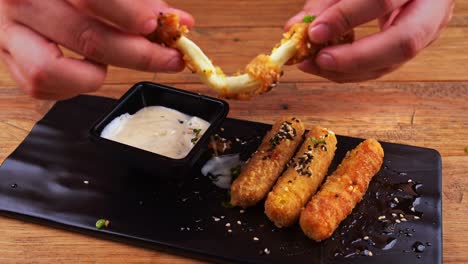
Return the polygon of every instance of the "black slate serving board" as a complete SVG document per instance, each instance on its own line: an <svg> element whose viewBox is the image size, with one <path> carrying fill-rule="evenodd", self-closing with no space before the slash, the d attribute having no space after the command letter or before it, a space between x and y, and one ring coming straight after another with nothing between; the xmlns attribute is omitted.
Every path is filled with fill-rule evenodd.
<svg viewBox="0 0 468 264"><path fill-rule="evenodd" d="M0 210L3 215L25 219L43 224L162 250L218 262L255 263L442 263L441 190L441 159L437 152L430 149L387 143L382 144L385 151L384 165L372 182L364 199L341 225L331 238L320 243L311 241L304 236L298 226L279 230L270 223L264 214L262 205L241 212L239 208L226 208L221 203L227 199L227 192L213 185L209 179L200 174L200 167L208 158L209 152L202 158L189 179L183 181L159 182L150 175L143 175L120 160L116 161L114 153L100 147L89 139L89 130L96 121L113 107L116 101L108 98L88 96L80 96L73 99L57 103L35 127L25 140L3 164L0 170ZM226 118L220 135L233 141L233 152L240 152L242 160L246 160L259 144L262 137L271 126L263 124ZM363 140L339 136L337 152L330 171L334 170L346 153ZM110 227L99 230L95 228L96 219L110 219ZM388 220L377 219L384 214Z"/></svg>

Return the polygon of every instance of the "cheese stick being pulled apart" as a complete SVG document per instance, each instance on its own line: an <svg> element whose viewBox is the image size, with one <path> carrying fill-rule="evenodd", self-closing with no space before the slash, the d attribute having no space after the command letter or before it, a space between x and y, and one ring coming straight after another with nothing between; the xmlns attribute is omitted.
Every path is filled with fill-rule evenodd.
<svg viewBox="0 0 468 264"><path fill-rule="evenodd" d="M185 36L188 32L187 27L179 24L179 16L176 14L163 14L161 13L158 18L158 26L155 32L149 35L148 39L154 42L177 49L183 53L186 64L189 69L198 74L202 81L209 86L217 91L221 97L246 100L251 98L254 94L262 94L270 90L277 85L279 79L283 73L282 68L285 64L296 64L308 58L316 55L319 50L326 46L338 44L349 43L354 40L354 32L351 31L341 37L329 42L321 44L314 44L309 41L307 31L309 23L313 20L313 16L305 16L303 22L294 24L288 32L284 33L283 38L272 51L270 55L262 54L258 56L247 65L244 72L233 76L226 76L220 68L214 65L211 61L195 43Z"/></svg>
<svg viewBox="0 0 468 264"><path fill-rule="evenodd" d="M352 211L358 202L360 202L367 190L369 184L374 175L379 171L383 161L384 152L381 146L376 140L368 139L349 152L332 175L328 177L320 190L311 200L301 214L300 219L300 225L304 233L310 238L314 240L319 241L329 238L338 226Z"/></svg>
<svg viewBox="0 0 468 264"><path fill-rule="evenodd" d="M231 204L235 206L247 207L255 205L265 197L283 170L286 165L293 155L296 149L302 140L305 129L303 123L299 120L295 118L282 118L275 123L270 131L266 135L257 151L251 157L237 179L231 184Z"/></svg>
<svg viewBox="0 0 468 264"><path fill-rule="evenodd" d="M333 132L319 126L315 126L307 133L303 144L292 161L289 164L288 168L279 179L273 189L268 195L265 205L265 212L269 219L274 222L276 226L281 227L289 226L295 223L299 217L301 211L321 184L333 159L336 149L337 139Z"/></svg>

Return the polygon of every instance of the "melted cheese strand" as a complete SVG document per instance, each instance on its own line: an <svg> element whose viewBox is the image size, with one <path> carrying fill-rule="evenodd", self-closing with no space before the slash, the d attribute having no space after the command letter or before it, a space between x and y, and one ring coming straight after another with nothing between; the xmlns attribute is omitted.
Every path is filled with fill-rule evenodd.
<svg viewBox="0 0 468 264"><path fill-rule="evenodd" d="M158 18L158 27L156 31L148 37L151 40L179 50L184 54L184 59L188 68L199 75L200 79L206 84L218 92L222 97L238 99L250 99L253 95L267 92L276 86L282 74L282 67L286 64L293 64L298 63L314 55L323 47L330 44L336 44L350 42L353 40L353 33L348 34L332 42L322 45L313 44L308 41L307 30L309 23L297 23L291 27L289 31L283 34L283 38L279 44L273 49L270 55L266 55L262 54L258 56L247 65L244 73L232 76L226 76L220 67L215 66L202 50L192 41L188 38L184 36L188 31L185 26L180 26L178 14L161 14Z"/></svg>

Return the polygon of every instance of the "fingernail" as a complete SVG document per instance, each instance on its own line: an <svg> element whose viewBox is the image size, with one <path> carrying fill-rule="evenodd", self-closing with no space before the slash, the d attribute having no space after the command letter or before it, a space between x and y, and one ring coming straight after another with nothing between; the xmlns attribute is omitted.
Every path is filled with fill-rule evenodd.
<svg viewBox="0 0 468 264"><path fill-rule="evenodd" d="M144 24L143 31L142 33L145 34L149 34L153 32L156 28L157 22L155 18L153 18L149 20Z"/></svg>
<svg viewBox="0 0 468 264"><path fill-rule="evenodd" d="M325 53L322 53L317 56L316 62L320 68L328 70L332 70L336 68L336 63L333 57L329 54Z"/></svg>
<svg viewBox="0 0 468 264"><path fill-rule="evenodd" d="M179 72L184 69L184 64L180 57L178 56L176 56L169 60L166 66L166 72L171 73Z"/></svg>
<svg viewBox="0 0 468 264"><path fill-rule="evenodd" d="M332 38L332 33L329 26L326 24L319 24L317 25L312 27L309 31L309 36L312 41L318 43L322 43L327 41Z"/></svg>

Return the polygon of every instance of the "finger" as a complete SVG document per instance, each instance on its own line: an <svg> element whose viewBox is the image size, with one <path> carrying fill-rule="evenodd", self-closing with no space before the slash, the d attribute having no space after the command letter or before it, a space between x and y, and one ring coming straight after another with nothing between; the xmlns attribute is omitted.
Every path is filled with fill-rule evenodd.
<svg viewBox="0 0 468 264"><path fill-rule="evenodd" d="M190 14L182 10L175 8L170 7L166 9L159 12L158 11L160 10L155 9L155 11L157 14L158 15L161 13L174 13L179 15L180 23L187 26L189 29L193 27L195 23L195 21L194 17ZM148 1L152 1L154 0L150 0Z"/></svg>
<svg viewBox="0 0 468 264"><path fill-rule="evenodd" d="M396 19L393 26L379 33L361 39L351 44L340 45L326 48L320 51L316 59L316 63L322 68L327 70L341 72L359 72L382 68L402 63L414 57L435 38L438 31L440 21L443 21L444 13L440 11L445 3L440 2L429 4L424 0L415 0L402 10Z"/></svg>
<svg viewBox="0 0 468 264"><path fill-rule="evenodd" d="M93 18L80 13L70 5L61 0L50 0L46 1L14 1L9 3L16 6L7 7L8 14L15 20L32 28L53 41L70 49L94 61L104 64L110 64L122 67L154 72L159 72L163 71L170 72L180 71L185 67L181 56L178 51L153 44L141 36L121 32L110 26ZM60 22L59 26L54 22Z"/></svg>
<svg viewBox="0 0 468 264"><path fill-rule="evenodd" d="M188 14L180 10L172 9L169 10L169 6L165 2L157 0L144 1L124 0L111 0L107 1L85 0L67 0L70 2L77 8L87 11L95 16L110 22L119 27L125 31L133 33L146 35L152 32L156 29L157 23L156 18L160 12L171 12L180 14L183 21L191 25L193 24L193 18Z"/></svg>
<svg viewBox="0 0 468 264"><path fill-rule="evenodd" d="M18 85L20 87L24 87L27 83L25 78L18 66L13 60L13 59L9 53L5 51L1 51L0 54L0 60L3 61L10 74L10 75L13 79Z"/></svg>
<svg viewBox="0 0 468 264"><path fill-rule="evenodd" d="M399 8L383 16L378 19L380 29L383 30L385 30L392 26L395 20L398 16L402 9L403 8Z"/></svg>
<svg viewBox="0 0 468 264"><path fill-rule="evenodd" d="M92 62L69 58L65 58L59 48L53 43L40 36L35 32L19 24L10 24L2 36L6 35L9 37L0 37L0 42L4 44L5 49L9 51L10 56L7 60L14 77L25 91L32 96L41 99L62 99L69 98L76 95L97 90L104 81L106 74L106 67Z"/></svg>
<svg viewBox="0 0 468 264"><path fill-rule="evenodd" d="M340 1L341 0L323 0L319 1L313 0L309 0L304 7L303 11L300 12L296 15L289 19L285 26L285 30L289 30L290 27L294 24L302 21L303 17L306 15L313 15L317 16L321 14L326 9Z"/></svg>
<svg viewBox="0 0 468 264"><path fill-rule="evenodd" d="M309 60L310 61L305 61L298 65L298 68L304 72L320 76L329 80L340 83L355 82L360 82L377 79L395 70L402 65L398 65L390 67L386 67L381 69L371 71L367 71L358 73L346 73L331 71L324 70L318 67L314 62Z"/></svg>
<svg viewBox="0 0 468 264"><path fill-rule="evenodd" d="M447 26L452 19L453 18L453 14L455 6L455 2L454 1L450 1L451 3L449 7L448 6L448 11L445 17L444 21L441 25L440 29L441 29Z"/></svg>
<svg viewBox="0 0 468 264"><path fill-rule="evenodd" d="M326 10L311 23L310 27L309 34L310 40L319 44L340 36L359 25L375 19L391 12L410 0L348 0L346 1L340 1Z"/></svg>

